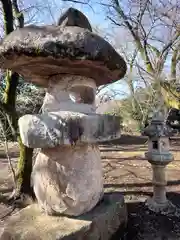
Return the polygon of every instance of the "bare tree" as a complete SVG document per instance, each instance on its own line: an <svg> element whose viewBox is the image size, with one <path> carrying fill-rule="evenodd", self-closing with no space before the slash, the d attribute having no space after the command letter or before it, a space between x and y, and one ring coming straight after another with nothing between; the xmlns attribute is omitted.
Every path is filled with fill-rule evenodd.
<svg viewBox="0 0 180 240"><path fill-rule="evenodd" d="M170 87L177 78L177 65L179 61L178 57L180 37L179 26L179 20L178 16L180 12L178 1L172 3L169 1L160 1L158 4L148 0L142 1L128 1L128 9L123 7L121 2L117 0L111 0L107 4L101 3L106 9L108 18L118 29L125 28L131 36L134 47L137 52L136 57L140 57L138 67L141 68L141 74L148 76L152 81L157 83L157 91L159 88L159 96L161 96L161 90L166 91L170 91ZM167 72L166 63L171 60L171 75L167 77ZM173 82L165 87L164 80L169 78ZM162 105L165 101L168 106L171 103L167 99L162 99Z"/></svg>
<svg viewBox="0 0 180 240"><path fill-rule="evenodd" d="M168 108L174 106L170 98L163 98L168 95L174 96L170 93L172 89L170 90L174 83L179 81L178 76L180 55L179 51L180 33L180 22L179 18L180 10L180 4L179 0L172 1L166 0L155 1L147 0L142 1L132 0L125 1L113 0L100 1L97 3L99 3L104 11L107 20L110 21L114 29L114 37L112 32L111 34L111 38L119 37L118 43L120 41L124 32L129 38L133 46L132 53L136 52L136 56L132 67L130 63L129 64L130 73L132 68L138 68L137 72L149 82L150 80L154 85L152 86L156 87L156 92L158 93L161 100L161 104L163 107L165 103ZM95 2L91 1L75 1L83 4L91 4L92 8ZM171 84L165 84L165 80L171 81ZM68 0L63 0L69 2L75 2ZM132 91L132 83L130 87ZM176 101L174 97L174 102Z"/></svg>

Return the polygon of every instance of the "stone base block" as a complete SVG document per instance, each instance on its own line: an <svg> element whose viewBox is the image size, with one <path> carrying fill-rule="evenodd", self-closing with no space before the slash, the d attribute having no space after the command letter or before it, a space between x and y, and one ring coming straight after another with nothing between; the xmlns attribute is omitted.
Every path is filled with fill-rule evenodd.
<svg viewBox="0 0 180 240"><path fill-rule="evenodd" d="M0 240L9 240L7 239L16 240L73 240L106 240L111 239L113 235L120 227L125 227L127 220L127 214L123 196L117 193L107 193L102 201L90 212L86 214L76 218L71 218L63 216L48 216L44 214L39 211L38 205L34 204L27 207L22 210L16 214L10 217L0 237Z"/></svg>
<svg viewBox="0 0 180 240"><path fill-rule="evenodd" d="M154 201L153 196L152 198L148 198L145 203L146 205L149 209L150 210L156 213L160 213L167 216L172 217L170 216L175 216L179 218L180 216L180 209L175 206L172 202L168 200L164 203L158 203Z"/></svg>

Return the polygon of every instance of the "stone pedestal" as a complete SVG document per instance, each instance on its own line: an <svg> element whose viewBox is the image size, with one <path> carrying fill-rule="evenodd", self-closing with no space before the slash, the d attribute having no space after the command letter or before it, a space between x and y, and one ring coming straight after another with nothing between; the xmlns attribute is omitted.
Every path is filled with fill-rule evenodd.
<svg viewBox="0 0 180 240"><path fill-rule="evenodd" d="M165 166L159 165L152 165L153 174L153 178L152 182L153 186L153 198L156 203L163 204L167 202L166 194L166 190L165 188L167 184L165 172Z"/></svg>
<svg viewBox="0 0 180 240"><path fill-rule="evenodd" d="M152 164L153 177L152 181L153 187L153 197L148 199L147 198L146 204L148 205L149 209L156 212L160 212L164 211L171 206L171 205L166 196L166 188L167 184L165 168L166 168L166 165L158 165Z"/></svg>
<svg viewBox="0 0 180 240"><path fill-rule="evenodd" d="M119 229L123 229L126 225L127 221L127 213L123 197L119 194L114 193L112 194L105 194L103 199L93 210L88 213L76 218L65 217L48 216L43 213L40 213L38 205L32 205L22 210L10 218L1 234L0 240L5 240L9 239L14 240L57 240L105 240L112 239L113 236ZM117 237L113 239L120 239L121 235Z"/></svg>

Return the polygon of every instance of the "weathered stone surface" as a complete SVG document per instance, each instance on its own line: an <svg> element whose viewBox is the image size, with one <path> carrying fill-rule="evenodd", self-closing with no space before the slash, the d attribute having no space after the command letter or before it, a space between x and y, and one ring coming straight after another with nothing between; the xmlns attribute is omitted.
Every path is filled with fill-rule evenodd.
<svg viewBox="0 0 180 240"><path fill-rule="evenodd" d="M43 149L38 154L34 166L33 165L32 180L35 194L39 204L44 211L50 215L54 214L61 213L73 216L77 216L91 210L103 196L103 175L100 152L96 145L91 145L85 144L83 145L70 147L66 146L61 146L49 149Z"/></svg>
<svg viewBox="0 0 180 240"><path fill-rule="evenodd" d="M81 87L87 88L91 89L92 92L94 92L94 97L95 99L96 86L95 81L92 79L83 77L83 76L68 75L62 76L57 75L50 78L46 94L43 103L42 108L42 112L68 111L76 112L80 112L88 114L89 113L94 113L96 108L95 107L94 100L92 103L86 104L85 103L84 95L81 91ZM81 97L81 101L73 101L71 97L69 95L74 93L77 97Z"/></svg>
<svg viewBox="0 0 180 240"><path fill-rule="evenodd" d="M90 212L78 218L72 218L49 216L39 212L37 205L32 205L22 210L17 214L11 217L7 223L0 240L5 240L9 239L14 240L54 240L106 240L110 239L115 232L121 227L125 225L127 220L127 216L126 209L122 195L113 193L115 194L108 194L104 196L104 201L97 206Z"/></svg>
<svg viewBox="0 0 180 240"><path fill-rule="evenodd" d="M64 144L71 144L73 140L76 141L90 143L94 143L119 138L120 136L120 122L118 117L114 116L103 115L93 114L87 114L76 112L61 111L59 112L55 112L33 115L25 115L19 119L19 129L23 144L29 147L34 148L38 148L53 147Z"/></svg>
<svg viewBox="0 0 180 240"><path fill-rule="evenodd" d="M2 69L10 69L23 75L25 79L31 81L36 84L47 87L49 76L60 74L63 76L65 74L72 74L89 77L96 81L97 86L105 84L111 83L124 77L127 68L124 60L106 40L87 29L74 26L61 27L59 26L33 26L27 26L21 29L17 29L4 38L0 45L0 64Z"/></svg>
<svg viewBox="0 0 180 240"><path fill-rule="evenodd" d="M169 152L160 153L158 152L147 152L146 151L145 156L151 164L160 165L166 165L170 163L170 162L174 160L173 154L172 154Z"/></svg>

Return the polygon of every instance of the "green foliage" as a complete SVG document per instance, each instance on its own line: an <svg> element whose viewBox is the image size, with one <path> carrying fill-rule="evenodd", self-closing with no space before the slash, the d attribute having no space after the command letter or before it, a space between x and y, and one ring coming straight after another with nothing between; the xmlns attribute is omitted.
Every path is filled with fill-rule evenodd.
<svg viewBox="0 0 180 240"><path fill-rule="evenodd" d="M44 89L36 87L32 84L28 83L25 83L23 78L22 77L19 79L19 83L17 87L16 94L16 99L15 108L16 106L17 117L19 117L25 114L39 113L38 112L42 104L43 99L44 95L45 94ZM6 114L1 108L0 115L0 119L4 127L5 134L7 138L7 140L12 140L12 137L13 139L11 127L10 127L8 122L7 121ZM1 74L0 85L0 102L4 102L6 86L6 81L5 74ZM0 134L0 140L4 136Z"/></svg>
<svg viewBox="0 0 180 240"><path fill-rule="evenodd" d="M19 78L19 83L17 87L16 94L17 92L16 101L16 105L17 111L19 116L29 113L33 113L38 112L38 110L42 104L43 98L45 93L44 89L36 87L36 86L30 83L26 83L22 77ZM0 86L1 84L0 91L0 100L2 101L4 97L4 94L6 86L5 82L6 82L5 74L2 74L0 81Z"/></svg>
<svg viewBox="0 0 180 240"><path fill-rule="evenodd" d="M119 117L120 125L122 125L123 121L123 119L120 112L120 108L116 108L112 109L112 111L103 113L106 115L115 116Z"/></svg>
<svg viewBox="0 0 180 240"><path fill-rule="evenodd" d="M37 87L32 84L25 83L21 85L21 89L18 93L17 95L16 106L17 111L19 116L26 114L38 113L41 107L45 93L45 90Z"/></svg>
<svg viewBox="0 0 180 240"><path fill-rule="evenodd" d="M157 107L158 101L158 96L154 90L152 93L152 88L148 87L147 88L143 88L137 89L134 95L135 96L130 96L123 100L122 99L121 110L121 114L125 123L127 127L129 123L129 122L133 125L133 129L135 127L138 132L142 130L144 127L144 125L147 120Z"/></svg>

